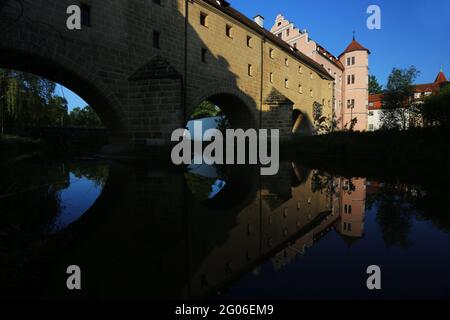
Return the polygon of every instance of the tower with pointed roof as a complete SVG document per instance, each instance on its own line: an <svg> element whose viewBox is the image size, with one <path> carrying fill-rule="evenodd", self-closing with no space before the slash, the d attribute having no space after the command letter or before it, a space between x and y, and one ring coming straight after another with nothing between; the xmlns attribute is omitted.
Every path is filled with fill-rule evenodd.
<svg viewBox="0 0 450 320"><path fill-rule="evenodd" d="M448 81L443 71L443 68L441 67L440 71L437 76L435 82L436 83L441 84L439 83L444 83L448 82Z"/></svg>
<svg viewBox="0 0 450 320"><path fill-rule="evenodd" d="M338 129L348 129L351 127L352 119L356 119L354 126L354 130L365 131L367 129L368 81L369 51L354 38L341 55L337 57L331 53L323 46L310 38L309 32L305 29L299 29L293 23L289 21L280 13L276 18L271 32L289 44L293 49L301 52L314 60L323 66L334 79L333 117ZM350 83L346 84L350 75ZM349 57L349 65L347 63Z"/></svg>
<svg viewBox="0 0 450 320"><path fill-rule="evenodd" d="M363 131L367 130L368 102L369 90L368 92L369 64L369 59L370 51L362 45L353 36L353 39L347 47L339 56L339 60L345 66L343 77L343 99L344 103L341 112L342 121L345 128L353 127L354 130Z"/></svg>

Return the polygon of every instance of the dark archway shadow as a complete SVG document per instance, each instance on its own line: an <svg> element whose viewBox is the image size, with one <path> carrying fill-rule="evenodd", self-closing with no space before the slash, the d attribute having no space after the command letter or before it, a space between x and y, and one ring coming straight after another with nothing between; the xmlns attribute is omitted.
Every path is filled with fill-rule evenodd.
<svg viewBox="0 0 450 320"><path fill-rule="evenodd" d="M313 135L314 130L311 121L306 113L305 113L298 109L294 109L292 113L292 133L294 134L310 136Z"/></svg>
<svg viewBox="0 0 450 320"><path fill-rule="evenodd" d="M16 51L9 51L0 47L0 68L20 71L34 74L62 85L68 88L77 94L92 107L99 117L109 133L109 138L111 142L123 142L126 136L123 124L123 115L119 114L117 110L94 83L77 75L64 66L60 65L54 61L37 56L31 56L27 54Z"/></svg>

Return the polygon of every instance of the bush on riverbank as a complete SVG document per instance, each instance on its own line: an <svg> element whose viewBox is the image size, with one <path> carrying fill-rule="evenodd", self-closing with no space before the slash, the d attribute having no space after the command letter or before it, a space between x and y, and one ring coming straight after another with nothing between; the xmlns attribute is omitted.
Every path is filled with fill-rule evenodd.
<svg viewBox="0 0 450 320"><path fill-rule="evenodd" d="M387 176L395 177L403 171L409 171L414 170L417 175L430 176L438 175L440 179L448 176L450 172L448 168L450 164L450 127L429 127L427 128L418 128L402 131L395 130L368 132L336 132L326 135L305 137L296 136L282 146L282 158L299 159L304 162L313 162L326 168L328 167L339 168L342 173L351 169L352 173L359 168L375 172L379 175L381 173Z"/></svg>

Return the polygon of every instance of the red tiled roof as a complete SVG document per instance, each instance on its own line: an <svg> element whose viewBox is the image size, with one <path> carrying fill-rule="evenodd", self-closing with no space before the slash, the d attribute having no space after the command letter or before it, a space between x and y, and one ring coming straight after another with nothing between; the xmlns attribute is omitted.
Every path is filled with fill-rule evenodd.
<svg viewBox="0 0 450 320"><path fill-rule="evenodd" d="M381 101L383 97L383 94L371 94L373 95L369 95L369 103L372 102L374 102Z"/></svg>
<svg viewBox="0 0 450 320"><path fill-rule="evenodd" d="M444 71L440 71L435 81L435 83L438 83L447 82L447 79L444 73L442 72Z"/></svg>
<svg viewBox="0 0 450 320"><path fill-rule="evenodd" d="M434 92L439 91L440 87L440 84L438 83L432 83L430 84L419 84L414 86L414 92L417 93L430 92Z"/></svg>
<svg viewBox="0 0 450 320"><path fill-rule="evenodd" d="M364 47L354 39L353 39L351 43L350 42L349 46L344 50L345 51L338 56L340 57L345 54L350 52L359 51L367 51L370 55L370 51L366 48Z"/></svg>

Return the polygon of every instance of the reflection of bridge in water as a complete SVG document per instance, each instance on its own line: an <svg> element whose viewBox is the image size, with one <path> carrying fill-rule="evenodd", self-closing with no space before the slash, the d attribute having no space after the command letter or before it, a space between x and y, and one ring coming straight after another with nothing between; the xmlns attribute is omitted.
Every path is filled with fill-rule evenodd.
<svg viewBox="0 0 450 320"><path fill-rule="evenodd" d="M259 177L257 168L244 168L240 166L230 170L227 186L212 201L200 202L193 197L186 184L182 172L154 171L144 166L139 169L113 168L111 178L97 202L83 217L58 237L77 236L64 256L58 255L54 269L59 276L53 279L48 294L59 296L81 294L90 297L106 297L177 298L208 297L222 291L242 276L258 268L264 261L271 260L274 269L278 270L303 253L330 230L336 230L347 240L356 239L363 234L364 197L358 188L364 189L364 180L356 180L349 184L348 180L336 179L313 170L303 170L295 164L283 163L278 176ZM64 287L65 267L76 262L85 270L84 290L80 293L67 292Z"/></svg>

